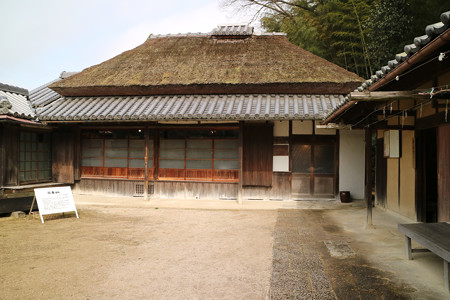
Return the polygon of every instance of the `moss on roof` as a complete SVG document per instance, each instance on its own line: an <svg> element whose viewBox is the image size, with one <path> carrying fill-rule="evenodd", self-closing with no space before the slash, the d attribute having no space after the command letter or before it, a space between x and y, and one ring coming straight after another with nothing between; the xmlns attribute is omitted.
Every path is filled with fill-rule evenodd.
<svg viewBox="0 0 450 300"><path fill-rule="evenodd" d="M287 40L285 36L273 35L253 35L244 39L218 39L207 35L195 36L171 36L159 38L150 38L143 44L102 63L88 68L79 73L51 85L50 87L61 94L67 96L72 95L107 94L113 92L119 95L129 87L139 87L140 93L145 93L146 87L161 88L165 87L196 86L224 86L243 85L288 84L292 85L329 83L341 86L350 84L355 87L361 84L362 78L332 63L294 45Z"/></svg>

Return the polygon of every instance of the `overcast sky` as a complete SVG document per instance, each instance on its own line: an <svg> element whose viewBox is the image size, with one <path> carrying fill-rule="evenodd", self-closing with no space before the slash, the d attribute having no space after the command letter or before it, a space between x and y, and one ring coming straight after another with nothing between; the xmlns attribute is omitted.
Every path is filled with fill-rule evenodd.
<svg viewBox="0 0 450 300"><path fill-rule="evenodd" d="M197 32L209 32L219 24L247 23L253 18L250 12L237 12L232 9L225 9L220 6L220 0L168 0L162 1L146 0L0 0L1 23L0 28L0 83L18 86L31 90L57 78L62 71L80 71L90 66L95 65L143 43L150 34L159 34Z"/></svg>

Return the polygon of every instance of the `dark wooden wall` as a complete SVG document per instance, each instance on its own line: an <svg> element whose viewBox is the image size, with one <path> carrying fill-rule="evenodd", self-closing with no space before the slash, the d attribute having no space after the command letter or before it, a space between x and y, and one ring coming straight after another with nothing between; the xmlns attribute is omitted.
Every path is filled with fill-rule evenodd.
<svg viewBox="0 0 450 300"><path fill-rule="evenodd" d="M19 184L19 137L20 135L19 128L15 126L5 125L3 132L3 141L4 157L4 180L3 178L4 185L14 186Z"/></svg>
<svg viewBox="0 0 450 300"><path fill-rule="evenodd" d="M438 127L438 222L450 222L450 125Z"/></svg>
<svg viewBox="0 0 450 300"><path fill-rule="evenodd" d="M262 186L269 187L272 185L273 153L273 124L245 124L243 132L243 159L242 182L243 186Z"/></svg>
<svg viewBox="0 0 450 300"><path fill-rule="evenodd" d="M375 168L376 168L375 180L376 202L377 206L386 207L387 189L387 160L384 156L384 141L381 137L381 139L377 139L376 152L376 164Z"/></svg>
<svg viewBox="0 0 450 300"><path fill-rule="evenodd" d="M22 197L18 197L10 198L6 197L2 199L0 196L0 214L4 214L13 212L14 211L23 211L27 212L30 210L33 199L33 196L26 196ZM33 211L37 209L37 204L35 203L33 207Z"/></svg>
<svg viewBox="0 0 450 300"><path fill-rule="evenodd" d="M417 130L415 133L416 141L416 190L415 188L416 213L417 221L426 222L437 222L437 215L438 187L437 136L437 128L428 128L424 130Z"/></svg>
<svg viewBox="0 0 450 300"><path fill-rule="evenodd" d="M4 135L3 124L0 124L0 186L3 186L4 184L4 173L5 157L5 153L4 138L3 133Z"/></svg>

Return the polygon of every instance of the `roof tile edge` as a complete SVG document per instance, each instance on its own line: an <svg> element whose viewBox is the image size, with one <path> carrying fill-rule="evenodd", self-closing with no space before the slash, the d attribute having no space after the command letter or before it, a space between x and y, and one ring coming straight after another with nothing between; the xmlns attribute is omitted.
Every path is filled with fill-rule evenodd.
<svg viewBox="0 0 450 300"><path fill-rule="evenodd" d="M19 87L5 84L1 83L0 84L0 90L7 92L15 93L18 94L22 95L27 96L29 95L29 91L26 89Z"/></svg>

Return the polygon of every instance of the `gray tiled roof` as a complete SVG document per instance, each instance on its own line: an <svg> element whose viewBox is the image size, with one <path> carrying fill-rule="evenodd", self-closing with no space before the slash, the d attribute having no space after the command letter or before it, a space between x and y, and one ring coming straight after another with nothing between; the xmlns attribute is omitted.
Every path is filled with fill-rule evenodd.
<svg viewBox="0 0 450 300"><path fill-rule="evenodd" d="M36 116L32 108L28 98L28 91L24 89L4 84L0 84L0 115L6 115L24 119L34 119Z"/></svg>
<svg viewBox="0 0 450 300"><path fill-rule="evenodd" d="M59 78L39 87L30 91L29 96L31 103L34 108L42 107L62 97L62 96L57 93L48 87L49 85L62 79L69 77L79 72L68 72L64 71L60 74Z"/></svg>
<svg viewBox="0 0 450 300"><path fill-rule="evenodd" d="M68 97L57 100L44 107L37 107L37 115L41 120L54 121L66 121L77 120L81 121L98 120L145 120L149 121L168 120L272 120L295 119L321 119L345 99L342 95L295 95L291 94L277 95L260 94L258 95L198 95L146 96L96 97Z"/></svg>
<svg viewBox="0 0 450 300"><path fill-rule="evenodd" d="M50 82L31 91L30 92L30 100L33 107L35 108L44 106L62 97L59 94L47 87L51 84L60 80L61 79L57 79L55 80Z"/></svg>

